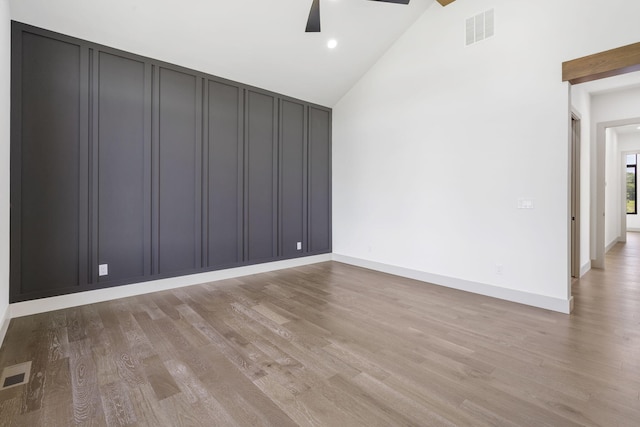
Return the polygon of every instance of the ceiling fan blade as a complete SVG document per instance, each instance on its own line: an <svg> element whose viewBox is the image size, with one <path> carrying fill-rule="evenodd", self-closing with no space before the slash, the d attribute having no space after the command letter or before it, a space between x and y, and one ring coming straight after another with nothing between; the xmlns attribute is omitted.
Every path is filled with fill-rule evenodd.
<svg viewBox="0 0 640 427"><path fill-rule="evenodd" d="M391 3L402 4L409 4L409 1L411 0L370 0L373 1L378 1ZM452 1L454 0L450 0Z"/></svg>
<svg viewBox="0 0 640 427"><path fill-rule="evenodd" d="M437 0L439 4L440 3L443 6L445 6L451 3L456 0Z"/></svg>
<svg viewBox="0 0 640 427"><path fill-rule="evenodd" d="M319 0L313 0L311 7L307 24L305 32L320 32L320 7Z"/></svg>

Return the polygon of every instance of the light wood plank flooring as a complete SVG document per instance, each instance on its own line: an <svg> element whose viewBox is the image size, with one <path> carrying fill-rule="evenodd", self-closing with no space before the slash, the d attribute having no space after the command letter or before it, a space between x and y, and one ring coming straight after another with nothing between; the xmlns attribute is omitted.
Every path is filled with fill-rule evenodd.
<svg viewBox="0 0 640 427"><path fill-rule="evenodd" d="M0 425L35 426L109 425L166 426L291 426L640 426L640 235L630 234L629 243L617 245L608 255L606 272L594 270L574 284L575 312L569 316L430 285L332 262L13 319L0 354L0 367L32 360L32 375L28 384L0 391Z"/></svg>

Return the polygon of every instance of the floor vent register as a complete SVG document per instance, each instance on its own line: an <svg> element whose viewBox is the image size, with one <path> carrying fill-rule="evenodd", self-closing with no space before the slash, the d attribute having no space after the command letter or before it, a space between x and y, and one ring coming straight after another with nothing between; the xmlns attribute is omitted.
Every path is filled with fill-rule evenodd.
<svg viewBox="0 0 640 427"><path fill-rule="evenodd" d="M0 378L0 390L2 390L28 383L30 374L31 366L31 361L22 363L6 367L3 369L2 374Z"/></svg>

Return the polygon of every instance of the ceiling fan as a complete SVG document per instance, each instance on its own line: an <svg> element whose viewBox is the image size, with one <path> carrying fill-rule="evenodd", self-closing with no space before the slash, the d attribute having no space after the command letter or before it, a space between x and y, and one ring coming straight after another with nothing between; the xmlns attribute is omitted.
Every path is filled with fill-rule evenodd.
<svg viewBox="0 0 640 427"><path fill-rule="evenodd" d="M320 32L320 0L313 0L310 11L305 32ZM373 1L378 1L390 3L402 4L407 5L410 0L370 0ZM456 0L437 0L443 7L451 3Z"/></svg>

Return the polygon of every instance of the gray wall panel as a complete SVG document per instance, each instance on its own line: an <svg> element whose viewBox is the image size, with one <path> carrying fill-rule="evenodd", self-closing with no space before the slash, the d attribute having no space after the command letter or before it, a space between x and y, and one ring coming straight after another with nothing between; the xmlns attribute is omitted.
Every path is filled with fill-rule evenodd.
<svg viewBox="0 0 640 427"><path fill-rule="evenodd" d="M98 201L98 264L109 264L109 276L98 277L100 281L123 279L144 275L144 258L145 250L144 227L148 220L144 218L150 214L144 208L145 180L144 172L150 169L144 165L149 161L145 157L145 74L144 63L100 51L98 61Z"/></svg>
<svg viewBox="0 0 640 427"><path fill-rule="evenodd" d="M301 254L306 242L304 238L305 196L305 187L306 183L305 174L305 105L284 100L281 103L280 118L280 139L280 225L281 241L280 254L285 257L291 257ZM300 251L296 248L299 241L301 245Z"/></svg>
<svg viewBox="0 0 640 427"><path fill-rule="evenodd" d="M208 128L209 132L208 143L209 152L208 177L208 266L224 266L236 264L242 261L242 142L242 90L238 87L212 81L208 81Z"/></svg>
<svg viewBox="0 0 640 427"><path fill-rule="evenodd" d="M331 247L331 180L330 169L331 153L330 138L331 134L330 121L330 111L309 107L309 251L313 253L329 251Z"/></svg>
<svg viewBox="0 0 640 427"><path fill-rule="evenodd" d="M247 253L249 261L254 261L270 259L276 256L276 234L274 225L276 218L276 197L274 181L275 166L274 158L276 154L275 139L275 97L252 91L247 91L247 151L246 155L247 197Z"/></svg>
<svg viewBox="0 0 640 427"><path fill-rule="evenodd" d="M158 258L160 274L193 269L197 266L196 255L196 216L198 216L196 183L199 178L195 175L197 170L196 133L197 112L196 103L196 77L191 75L160 67L159 78L159 166Z"/></svg>
<svg viewBox="0 0 640 427"><path fill-rule="evenodd" d="M80 64L81 48L76 45L33 34L24 34L22 62L21 161L21 271L22 275L21 292L27 293L46 289L50 290L79 285L79 244L81 159L80 114L81 86Z"/></svg>
<svg viewBox="0 0 640 427"><path fill-rule="evenodd" d="M305 255L331 251L330 110L245 85L38 28L12 22L11 153L11 241L10 298L12 302ZM109 264L108 276L98 276L98 264Z"/></svg>

